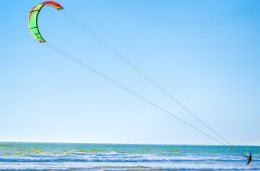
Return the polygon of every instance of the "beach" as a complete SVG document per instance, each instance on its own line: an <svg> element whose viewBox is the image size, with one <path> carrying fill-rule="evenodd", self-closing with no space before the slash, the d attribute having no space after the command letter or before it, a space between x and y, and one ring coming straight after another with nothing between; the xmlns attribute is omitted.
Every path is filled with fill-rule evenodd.
<svg viewBox="0 0 260 171"><path fill-rule="evenodd" d="M254 146L221 146L199 145L142 145L134 144L130 145L124 144L93 144L71 143L0 143L0 170L108 170L180 170L260 170L260 147ZM246 158L242 156L241 152L253 152L253 162L249 165L246 164Z"/></svg>

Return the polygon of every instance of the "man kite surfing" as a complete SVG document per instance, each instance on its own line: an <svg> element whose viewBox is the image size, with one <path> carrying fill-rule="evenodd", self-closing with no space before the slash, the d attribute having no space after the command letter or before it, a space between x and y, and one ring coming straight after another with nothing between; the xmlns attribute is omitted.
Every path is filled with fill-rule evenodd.
<svg viewBox="0 0 260 171"><path fill-rule="evenodd" d="M245 155L246 158L247 156L247 164L250 164L252 160L252 153L250 153L249 156Z"/></svg>

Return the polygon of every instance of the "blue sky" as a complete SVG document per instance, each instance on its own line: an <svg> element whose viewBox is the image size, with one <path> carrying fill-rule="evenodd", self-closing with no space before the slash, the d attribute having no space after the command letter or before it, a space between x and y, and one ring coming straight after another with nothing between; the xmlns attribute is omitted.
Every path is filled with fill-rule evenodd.
<svg viewBox="0 0 260 171"><path fill-rule="evenodd" d="M256 0L228 0L202 1L198 0L130 1L109 0L105 1L85 1L75 0L71 1L59 0L66 10L76 16L112 45L124 53L126 57L141 68L194 112L233 144L259 144L260 140L259 108L260 100L260 73L259 69L260 49L260 2ZM27 21L28 13L33 6L41 2L36 0L20 1L9 0L1 3L0 19L2 24L0 28L1 34L0 48L1 52L0 65L0 141L27 141L125 143L215 144L217 143L179 121L168 116L77 65L60 56L33 39L27 28ZM57 11L46 7L41 12L39 19L41 33L48 42L89 63L109 76L163 106L185 120L208 132L177 106L146 82L130 69L123 65L106 49L68 20L63 11Z"/></svg>

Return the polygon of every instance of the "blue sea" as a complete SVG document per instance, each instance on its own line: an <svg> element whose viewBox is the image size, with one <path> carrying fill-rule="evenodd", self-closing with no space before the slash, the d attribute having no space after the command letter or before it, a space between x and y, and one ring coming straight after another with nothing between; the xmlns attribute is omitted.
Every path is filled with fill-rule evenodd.
<svg viewBox="0 0 260 171"><path fill-rule="evenodd" d="M108 171L117 170L139 170L186 170L184 171L193 170L205 171L212 170L260 170L260 146L209 146L187 145L142 145L108 144L85 144L53 143L0 143L0 170L49 170L47 171L56 170L64 171L62 170L104 170ZM245 157L242 155L251 152L253 155L253 160L251 164L247 166Z"/></svg>

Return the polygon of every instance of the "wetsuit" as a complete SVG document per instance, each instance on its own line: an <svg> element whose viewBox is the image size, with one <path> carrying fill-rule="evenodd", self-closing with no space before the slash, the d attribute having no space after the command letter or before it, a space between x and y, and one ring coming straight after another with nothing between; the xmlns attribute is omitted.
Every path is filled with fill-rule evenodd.
<svg viewBox="0 0 260 171"><path fill-rule="evenodd" d="M252 155L251 152L249 156L246 157L248 157L247 161L247 165L248 163L249 165L252 160Z"/></svg>

